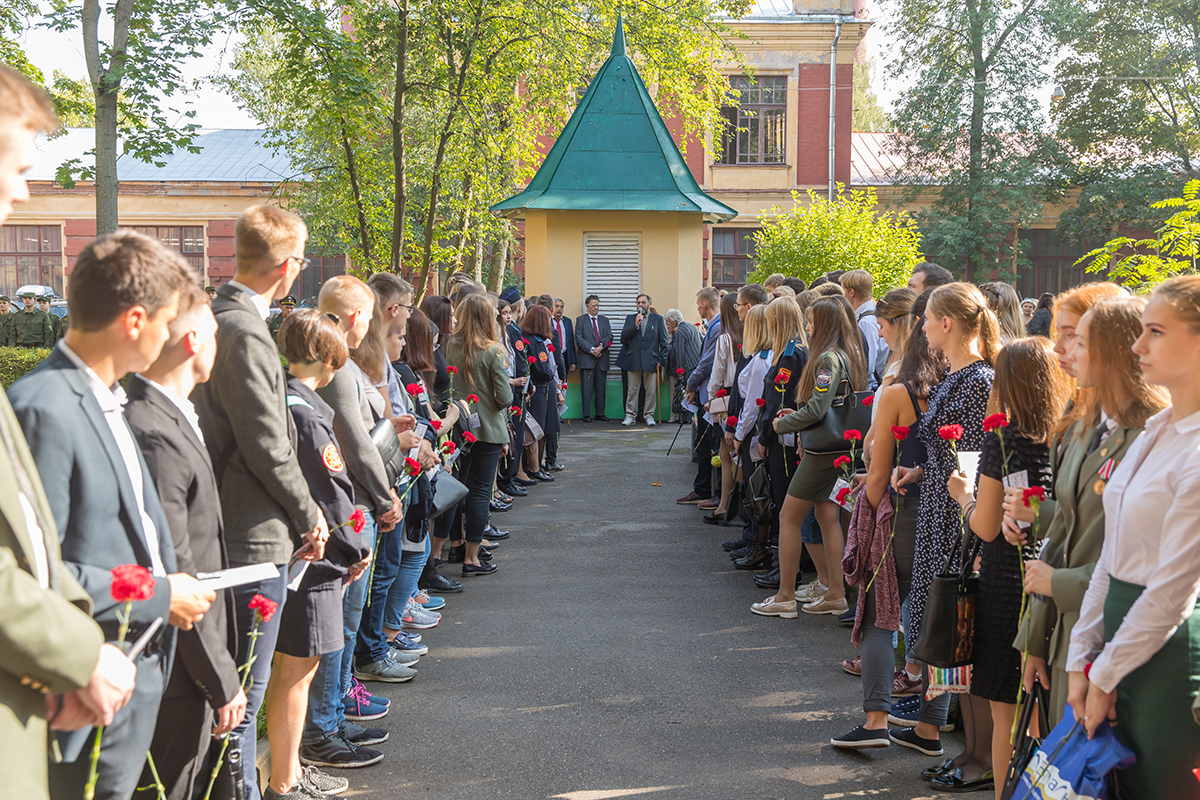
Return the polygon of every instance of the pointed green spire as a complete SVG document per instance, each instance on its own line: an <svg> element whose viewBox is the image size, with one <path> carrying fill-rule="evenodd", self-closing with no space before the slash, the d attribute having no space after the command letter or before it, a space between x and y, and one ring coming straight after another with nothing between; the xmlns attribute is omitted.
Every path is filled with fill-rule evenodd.
<svg viewBox="0 0 1200 800"><path fill-rule="evenodd" d="M623 25L622 15L619 9L611 51L611 56L625 56L626 52L625 37Z"/></svg>

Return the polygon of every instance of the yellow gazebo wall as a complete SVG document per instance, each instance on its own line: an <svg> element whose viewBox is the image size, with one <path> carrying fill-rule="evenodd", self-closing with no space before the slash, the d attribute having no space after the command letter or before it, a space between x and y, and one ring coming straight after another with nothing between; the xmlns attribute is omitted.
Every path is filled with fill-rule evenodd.
<svg viewBox="0 0 1200 800"><path fill-rule="evenodd" d="M564 316L573 319L583 313L583 233L588 232L639 232L641 236L641 262L642 291L651 295L654 308L660 313L677 307L689 322L699 322L694 295L703 286L702 267L702 219L699 213L644 211L547 211L529 209L525 217L525 278L526 296L547 293L564 300ZM619 419L623 414L624 401L619 369L611 371L606 398L606 416ZM569 378L567 419L581 416L577 371ZM601 313L609 318L616 340L628 309L604 308L602 299ZM659 391L660 418L667 419L669 384L664 384Z"/></svg>

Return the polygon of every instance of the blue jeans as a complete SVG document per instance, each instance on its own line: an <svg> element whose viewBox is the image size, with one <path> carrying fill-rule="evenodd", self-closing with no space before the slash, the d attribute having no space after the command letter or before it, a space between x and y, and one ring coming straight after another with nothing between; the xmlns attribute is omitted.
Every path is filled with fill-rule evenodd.
<svg viewBox="0 0 1200 800"><path fill-rule="evenodd" d="M401 557L399 573L388 594L385 609L383 626L393 630L400 630L402 626L402 618L408 601L416 595L418 590L418 581L430 554L431 548L430 536L426 535L423 551L401 550Z"/></svg>
<svg viewBox="0 0 1200 800"><path fill-rule="evenodd" d="M801 539L803 543L819 544L823 544L823 541L820 527L816 520L814 507L808 514L802 524L801 533Z"/></svg>
<svg viewBox="0 0 1200 800"><path fill-rule="evenodd" d="M368 534L376 533L373 564L373 574L368 574L369 587L355 646L354 655L359 667L385 659L388 652L388 643L383 632L383 624L388 594L399 573L403 520L390 531L381 532L373 522L363 531Z"/></svg>
<svg viewBox="0 0 1200 800"><path fill-rule="evenodd" d="M284 602L286 598L287 566L280 566L280 577L232 588L238 635L236 663L242 665L246 664L251 637L247 634L254 628L255 612L248 607L254 595L261 594L279 605L271 620L260 624L254 646L254 662L249 669L249 684L246 691L247 707L243 720L232 732L239 737L243 765L247 779L245 783L247 800L261 800L258 784L253 778L256 761L257 717L268 685Z"/></svg>
<svg viewBox="0 0 1200 800"><path fill-rule="evenodd" d="M344 646L342 650L322 656L316 673L310 686L306 722L302 737L302 743L313 744L322 741L337 733L345 721L343 701L351 686L352 664L356 639L363 613L369 578L369 572L343 588L343 608ZM363 510L367 522L364 532L375 527L371 512Z"/></svg>

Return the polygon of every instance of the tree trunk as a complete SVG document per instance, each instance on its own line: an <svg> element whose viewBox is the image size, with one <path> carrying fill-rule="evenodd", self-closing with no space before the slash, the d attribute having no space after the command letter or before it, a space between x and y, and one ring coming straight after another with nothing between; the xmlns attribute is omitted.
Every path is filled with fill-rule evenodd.
<svg viewBox="0 0 1200 800"><path fill-rule="evenodd" d="M361 247L365 264L370 269L372 260L370 237L359 182L353 149L349 139L345 118L339 113L339 123L342 135L341 139L347 161L347 169L358 222Z"/></svg>
<svg viewBox="0 0 1200 800"><path fill-rule="evenodd" d="M983 136L987 67L985 62L982 19L976 0L971 0L968 5L971 44L972 72L974 78L969 136L968 196L968 227L979 244L973 252L968 252L965 280L971 282L973 269L982 270L984 266L983 223L982 219L985 203L983 197Z"/></svg>
<svg viewBox="0 0 1200 800"><path fill-rule="evenodd" d="M473 279L477 282L482 283L482 267L484 259L485 242L481 231L476 231L475 236L474 258L473 269Z"/></svg>
<svg viewBox="0 0 1200 800"><path fill-rule="evenodd" d="M403 261L406 226L406 173L404 131L407 84L406 72L407 62L408 0L400 0L398 7L398 22L393 114L391 123L393 143L393 158L395 178L393 226L392 231L390 268L393 273L400 274Z"/></svg>
<svg viewBox="0 0 1200 800"><path fill-rule="evenodd" d="M99 0L85 0L81 20L85 59L95 99L95 174L96 214L97 236L117 231L119 220L119 183L117 170L118 122L118 101L127 53L129 26L133 11L133 0L118 0L114 8L113 40L107 70L101 62L98 29L102 11Z"/></svg>
<svg viewBox="0 0 1200 800"><path fill-rule="evenodd" d="M507 224L504 224L491 262L489 274L488 291L498 295L503 288L503 281L507 266L508 254L511 236Z"/></svg>

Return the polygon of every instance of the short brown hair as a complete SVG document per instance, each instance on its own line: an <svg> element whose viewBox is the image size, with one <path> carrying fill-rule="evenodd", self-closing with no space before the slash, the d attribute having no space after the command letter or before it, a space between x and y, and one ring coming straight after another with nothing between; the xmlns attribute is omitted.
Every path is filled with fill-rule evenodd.
<svg viewBox="0 0 1200 800"><path fill-rule="evenodd" d="M367 283L376 293L381 304L385 307L405 296L412 296L415 292L414 287L409 283L393 273L379 272L373 274L368 278Z"/></svg>
<svg viewBox="0 0 1200 800"><path fill-rule="evenodd" d="M838 282L828 281L815 286L812 290L824 297L841 296L845 296L845 292Z"/></svg>
<svg viewBox="0 0 1200 800"><path fill-rule="evenodd" d="M865 270L857 269L846 272L841 278L839 282L843 289L853 289L859 299L870 298L873 294L873 280L871 274Z"/></svg>
<svg viewBox="0 0 1200 800"><path fill-rule="evenodd" d="M349 353L344 335L337 324L325 314L313 309L301 309L290 314L282 323L278 332L278 344L281 354L290 362L307 364L320 363L330 363L334 370L342 368L348 359Z"/></svg>
<svg viewBox="0 0 1200 800"><path fill-rule="evenodd" d="M28 130L53 132L58 129L59 124L51 103L46 93L18 71L0 62L0 109L4 110L0 118L0 140L7 134L8 129L22 127Z"/></svg>
<svg viewBox="0 0 1200 800"><path fill-rule="evenodd" d="M1048 441L1071 395L1073 384L1059 366L1050 341L1044 337L1034 336L1015 340L1004 347L996 357L993 396L996 408L1006 414L1009 424L1024 436L1039 444Z"/></svg>
<svg viewBox="0 0 1200 800"><path fill-rule="evenodd" d="M120 230L101 236L86 245L79 255L69 278L68 310L72 328L87 332L101 331L123 313L136 306L144 307L149 315L153 315L168 304L183 287L195 281L195 274L179 253L166 247L157 240L129 230Z"/></svg>
<svg viewBox="0 0 1200 800"><path fill-rule="evenodd" d="M168 326L169 336L168 347L178 343L179 339L187 332L185 323L189 323L193 311L202 306L210 306L210 301L208 295L197 283L189 281L180 287L178 307L176 317Z"/></svg>
<svg viewBox="0 0 1200 800"><path fill-rule="evenodd" d="M236 268L257 276L264 275L277 268L290 257L299 257L304 254L295 251L302 248L308 234L307 227L301 218L293 213L274 206L258 205L246 209L238 218L235 229L235 258Z"/></svg>
<svg viewBox="0 0 1200 800"><path fill-rule="evenodd" d="M760 305L769 302L769 296L766 289L762 285L753 283L745 285L738 290L737 296L739 300L744 300L754 305Z"/></svg>
<svg viewBox="0 0 1200 800"><path fill-rule="evenodd" d="M709 286L703 288L697 292L697 298L705 301L709 308L715 311L719 310L721 295L715 287Z"/></svg>

